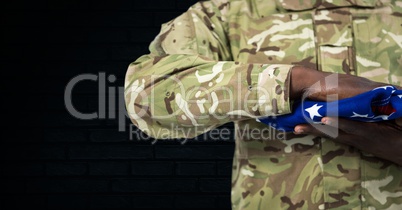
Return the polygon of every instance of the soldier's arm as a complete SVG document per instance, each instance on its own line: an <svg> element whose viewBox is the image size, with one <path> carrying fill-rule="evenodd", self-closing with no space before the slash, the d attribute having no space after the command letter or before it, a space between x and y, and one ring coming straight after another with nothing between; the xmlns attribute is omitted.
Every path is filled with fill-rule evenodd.
<svg viewBox="0 0 402 210"><path fill-rule="evenodd" d="M183 14L172 21L163 25L160 33L150 45L150 54L142 56L130 65L126 74L125 87L126 106L131 119L136 126L149 135L158 138L170 138L193 137L230 121L247 119L276 114L285 114L290 112L288 80L291 65L274 65L241 63L233 62L228 44L226 14L228 8L224 1L207 1L196 4Z"/></svg>
<svg viewBox="0 0 402 210"><path fill-rule="evenodd" d="M132 121L136 126L149 135L158 138L171 138L194 137L211 129L231 121L249 119L272 115L285 114L290 113L290 100L301 97L302 93L308 93L311 98L318 100L326 100L326 94L340 94L339 98L350 96L372 89L373 85L370 81L361 78L344 75L339 77L340 86L335 87L314 89L309 88L318 81L323 82L328 74L300 66L233 62L227 33L229 25L226 20L228 5L225 0L215 0L197 3L186 12L172 21L163 25L160 33L150 45L150 54L142 56L130 65L126 74L125 87L125 97L127 110Z"/></svg>

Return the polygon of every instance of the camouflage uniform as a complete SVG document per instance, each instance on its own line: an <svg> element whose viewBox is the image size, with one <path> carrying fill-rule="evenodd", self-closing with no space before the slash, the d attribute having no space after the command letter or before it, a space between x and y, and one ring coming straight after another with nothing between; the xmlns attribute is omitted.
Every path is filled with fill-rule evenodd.
<svg viewBox="0 0 402 210"><path fill-rule="evenodd" d="M133 123L148 135L161 139L176 138L191 138L228 122L234 122L236 131L236 148L233 164L232 187L232 209L402 209L402 171L400 167L349 146L337 143L328 139L312 136L295 136L270 129L254 119L264 116L290 113L290 104L288 90L288 77L293 65L302 65L324 71L352 74L387 83L402 85L402 2L391 0L302 0L214 0L197 3L182 15L163 25L160 33L150 45L150 54L142 56L129 66L125 83L125 96L127 108Z"/></svg>

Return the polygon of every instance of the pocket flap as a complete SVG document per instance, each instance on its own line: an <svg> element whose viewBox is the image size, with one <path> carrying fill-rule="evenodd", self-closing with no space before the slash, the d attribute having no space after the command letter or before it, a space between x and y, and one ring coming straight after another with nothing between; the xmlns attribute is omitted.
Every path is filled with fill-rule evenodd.
<svg viewBox="0 0 402 210"><path fill-rule="evenodd" d="M278 9L295 11L299 11L311 9L316 8L327 8L327 9L331 8L348 7L352 6L363 7L375 7L378 3L379 5L378 0L353 0L349 1L341 0L276 0L277 5Z"/></svg>

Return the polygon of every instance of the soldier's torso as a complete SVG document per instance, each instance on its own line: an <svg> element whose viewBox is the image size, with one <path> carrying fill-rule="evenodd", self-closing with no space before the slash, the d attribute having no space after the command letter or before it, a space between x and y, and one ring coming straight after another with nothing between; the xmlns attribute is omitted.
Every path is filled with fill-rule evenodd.
<svg viewBox="0 0 402 210"><path fill-rule="evenodd" d="M235 11L228 16L230 45L234 61L253 63L277 63L302 65L324 71L352 74L381 82L402 85L402 2L397 2L390 5L373 0L355 1L354 5L346 1L302 1L284 0L277 4L261 1L231 1L231 10ZM297 136L282 133L251 120L236 122L236 149L233 172L233 182L232 201L234 209L328 209L332 208L347 209L402 209L402 169L397 166L345 145L339 144L327 139L311 136ZM301 1L300 5L294 4Z"/></svg>

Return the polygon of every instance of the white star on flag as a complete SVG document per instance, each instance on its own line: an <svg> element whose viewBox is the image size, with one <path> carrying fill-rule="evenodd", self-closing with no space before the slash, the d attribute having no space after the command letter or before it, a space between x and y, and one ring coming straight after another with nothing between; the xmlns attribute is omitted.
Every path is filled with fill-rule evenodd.
<svg viewBox="0 0 402 210"><path fill-rule="evenodd" d="M373 89L372 92L373 90L382 89L387 90L387 88L393 88L393 86L381 86L383 87L378 87Z"/></svg>
<svg viewBox="0 0 402 210"><path fill-rule="evenodd" d="M386 115L379 115L373 118L375 119L379 119L379 118L383 120L388 120L388 117L390 116Z"/></svg>
<svg viewBox="0 0 402 210"><path fill-rule="evenodd" d="M323 105L318 106L318 104L315 104L311 107L304 110L306 111L309 113L311 120L312 118L312 121L315 116L322 117L318 112L318 111Z"/></svg>
<svg viewBox="0 0 402 210"><path fill-rule="evenodd" d="M356 117L370 118L368 116L368 114L362 115L363 114L359 114L355 112L354 111L352 116L350 116L351 118Z"/></svg>
<svg viewBox="0 0 402 210"><path fill-rule="evenodd" d="M398 95L399 98L402 98L402 95Z"/></svg>

